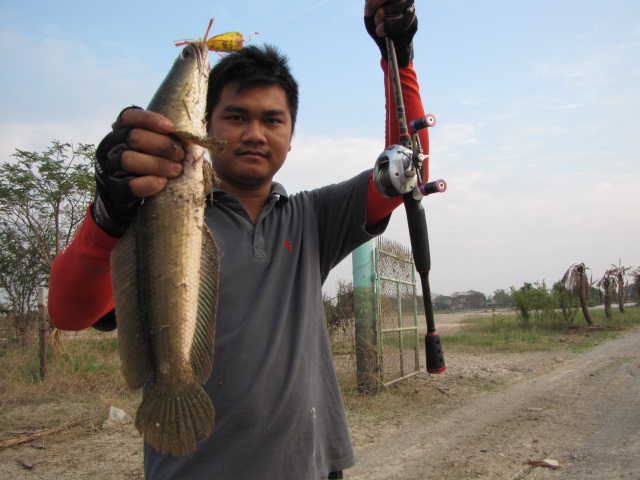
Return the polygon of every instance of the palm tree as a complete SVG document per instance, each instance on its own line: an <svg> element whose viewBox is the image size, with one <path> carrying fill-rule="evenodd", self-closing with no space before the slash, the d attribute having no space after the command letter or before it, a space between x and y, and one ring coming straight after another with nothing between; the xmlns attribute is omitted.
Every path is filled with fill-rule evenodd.
<svg viewBox="0 0 640 480"><path fill-rule="evenodd" d="M640 298L640 267L637 267L632 273L631 271L631 276L635 278L633 284L635 288L637 297Z"/></svg>
<svg viewBox="0 0 640 480"><path fill-rule="evenodd" d="M620 313L624 313L625 289L624 287L625 283L626 272L634 267L625 267L621 266L621 261L619 258L619 264L617 267L612 264L612 269L617 279L617 283L618 287L617 292L617 299Z"/></svg>
<svg viewBox="0 0 640 480"><path fill-rule="evenodd" d="M612 299L616 293L618 283L617 268L615 267L606 271L603 277L596 282L596 285L603 290L604 304L605 314L608 320L612 321L611 303Z"/></svg>
<svg viewBox="0 0 640 480"><path fill-rule="evenodd" d="M589 289L591 282L587 277L587 270L589 270L584 263L571 265L562 278L561 282L569 292L579 298L582 312L587 323L591 326L596 326L596 325L590 314L587 304Z"/></svg>

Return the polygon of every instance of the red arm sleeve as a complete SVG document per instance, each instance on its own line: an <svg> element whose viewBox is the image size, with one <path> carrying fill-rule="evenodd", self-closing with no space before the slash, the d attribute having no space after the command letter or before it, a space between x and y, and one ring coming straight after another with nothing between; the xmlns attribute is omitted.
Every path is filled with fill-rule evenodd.
<svg viewBox="0 0 640 480"><path fill-rule="evenodd" d="M425 116L416 73L411 63L407 68L399 68L405 114L408 122ZM402 203L402 196L387 198L381 195L376 189L372 175L369 181L369 188L367 200L367 217L366 226L368 227L377 223L388 216L398 206ZM399 127L396 114L396 106L388 63L383 59L381 63L384 75L386 111L385 146L399 143ZM428 129L424 129L418 132L424 155L429 155L429 138ZM424 181L428 180L428 156L424 163Z"/></svg>
<svg viewBox="0 0 640 480"><path fill-rule="evenodd" d="M119 239L107 235L95 223L88 208L86 217L71 243L57 255L52 266L49 282L48 310L52 324L58 328L65 330L80 330L90 327L100 318L114 308L110 270L110 255Z"/></svg>

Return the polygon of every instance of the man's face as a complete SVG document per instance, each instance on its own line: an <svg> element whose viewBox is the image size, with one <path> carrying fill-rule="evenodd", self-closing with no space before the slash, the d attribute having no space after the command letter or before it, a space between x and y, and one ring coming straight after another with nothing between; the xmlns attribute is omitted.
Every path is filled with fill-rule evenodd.
<svg viewBox="0 0 640 480"><path fill-rule="evenodd" d="M260 86L237 92L236 83L224 86L219 101L212 111L208 134L228 142L224 152L215 155L212 160L215 171L223 184L231 185L236 188L252 190L271 184L272 178L281 167L291 146L292 128L291 114L285 93L279 86Z"/></svg>

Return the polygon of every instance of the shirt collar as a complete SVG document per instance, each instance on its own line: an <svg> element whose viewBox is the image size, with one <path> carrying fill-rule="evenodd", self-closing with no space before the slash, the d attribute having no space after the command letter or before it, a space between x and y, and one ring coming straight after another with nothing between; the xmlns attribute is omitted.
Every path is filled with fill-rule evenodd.
<svg viewBox="0 0 640 480"><path fill-rule="evenodd" d="M275 198L276 204L280 205L284 205L289 201L288 195L285 188L281 184L277 182L272 182L270 194L270 198ZM224 197L230 194L215 187L213 187L211 191L207 193L206 197L212 196L212 200L219 200Z"/></svg>

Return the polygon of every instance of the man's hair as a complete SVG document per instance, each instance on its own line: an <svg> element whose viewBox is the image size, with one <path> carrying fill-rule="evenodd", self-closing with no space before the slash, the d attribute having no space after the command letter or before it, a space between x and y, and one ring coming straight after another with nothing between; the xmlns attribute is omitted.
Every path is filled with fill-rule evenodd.
<svg viewBox="0 0 640 480"><path fill-rule="evenodd" d="M233 83L237 86L237 91L241 92L254 87L263 86L279 86L285 93L291 114L292 124L292 134L295 127L299 100L299 91L298 86L289 69L287 57L280 53L274 46L268 45L261 47L251 45L225 56L211 69L208 87L206 117L209 123L213 111L219 101L223 88L227 85Z"/></svg>

